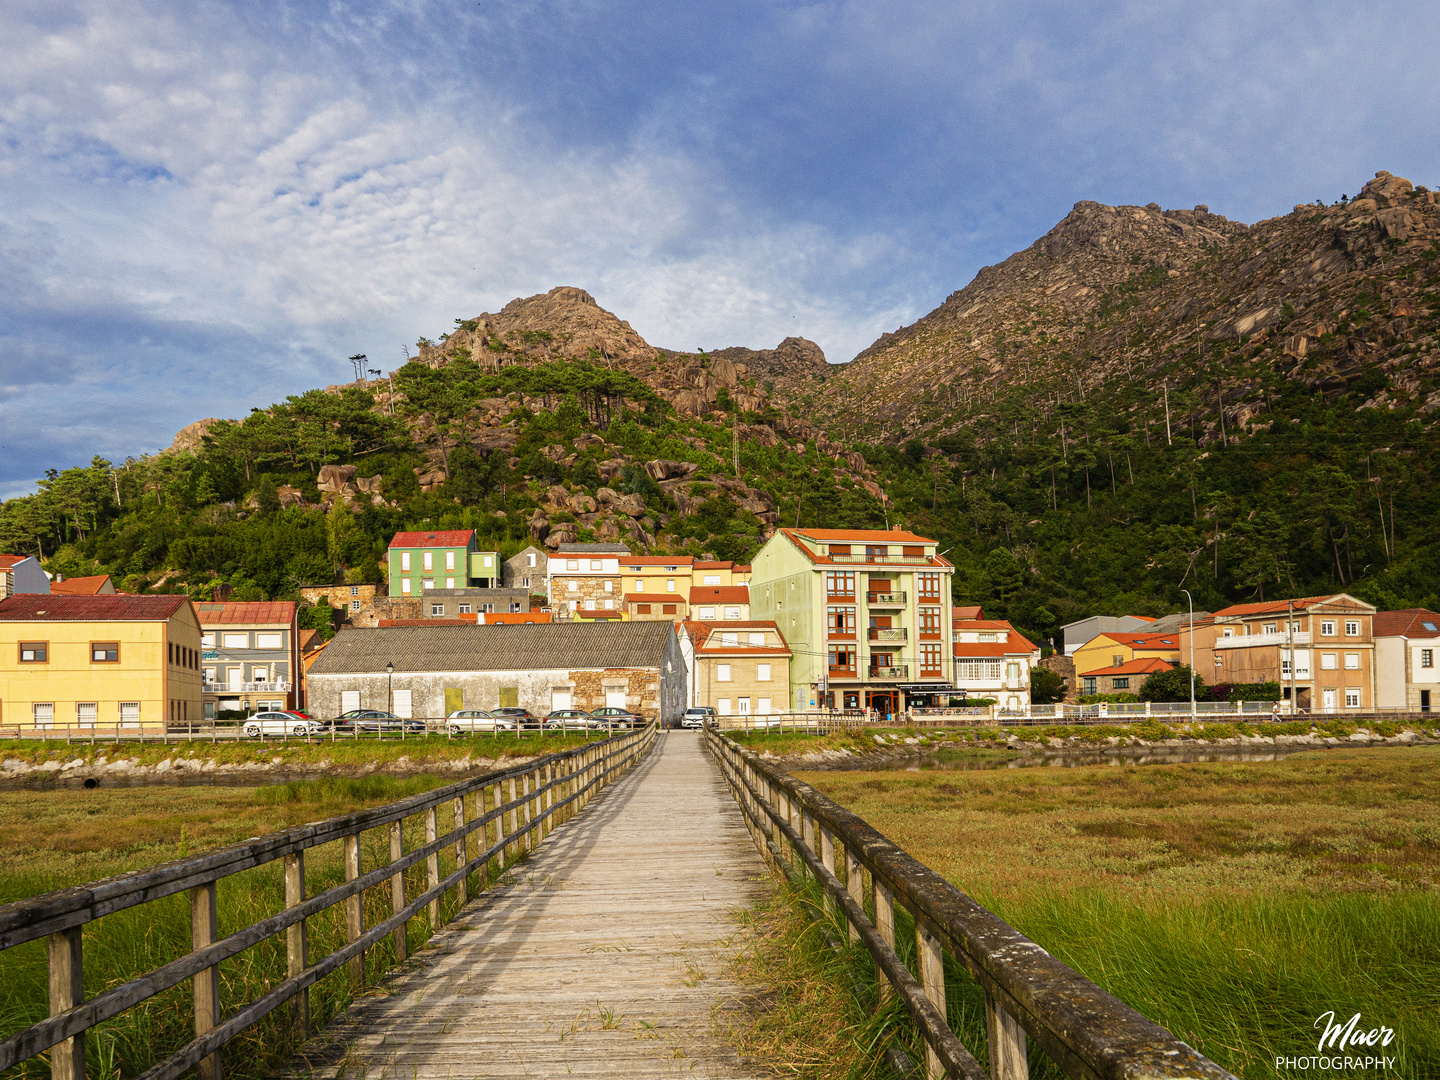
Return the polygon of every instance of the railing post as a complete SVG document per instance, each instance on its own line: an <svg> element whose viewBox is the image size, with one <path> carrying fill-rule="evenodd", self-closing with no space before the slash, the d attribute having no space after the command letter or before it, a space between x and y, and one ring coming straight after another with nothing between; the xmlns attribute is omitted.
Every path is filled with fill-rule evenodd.
<svg viewBox="0 0 1440 1080"><path fill-rule="evenodd" d="M215 942L218 927L216 883L212 881L190 889L192 932L192 949L197 951ZM194 1022L195 1034L198 1039L220 1022L218 966L211 966L193 976ZM219 1053L213 1053L199 1063L199 1074L202 1080L221 1080L221 1065Z"/></svg>
<svg viewBox="0 0 1440 1080"><path fill-rule="evenodd" d="M1028 1076L1028 1055L1025 1031L987 990L986 997L986 1017L991 1080L1025 1080Z"/></svg>
<svg viewBox="0 0 1440 1080"><path fill-rule="evenodd" d="M878 877L873 877L875 916L875 926L881 938L893 951L895 946L894 917L894 903L892 890ZM894 990L877 962L876 969L876 979L882 1001L889 997Z"/></svg>
<svg viewBox="0 0 1440 1080"><path fill-rule="evenodd" d="M358 940L364 932L363 919L363 897L360 892L346 899L346 924L347 942L352 943ZM360 834L356 833L343 838L345 873L347 882L360 878L361 870ZM363 951L350 959L348 967L352 985L358 988L364 985L364 956Z"/></svg>
<svg viewBox="0 0 1440 1080"><path fill-rule="evenodd" d="M532 802L531 793L535 787L532 783L534 772L526 772L522 778L524 801L520 810L522 818L523 832L523 846L526 851L534 851L534 838L529 830L532 823Z"/></svg>
<svg viewBox="0 0 1440 1080"><path fill-rule="evenodd" d="M47 939L48 951L49 995L50 1016L56 1016L80 1005L83 1000L83 974L82 927L76 926L49 935ZM85 1072L84 1034L58 1042L50 1051L52 1080L84 1080Z"/></svg>
<svg viewBox="0 0 1440 1080"><path fill-rule="evenodd" d="M504 838L504 823L502 814L496 813L493 823L494 831L494 843L499 846ZM503 847L499 847L491 860L496 874L502 873L506 866L505 851ZM502 803L502 784L498 782L492 786L492 812L497 812Z"/></svg>
<svg viewBox="0 0 1440 1080"><path fill-rule="evenodd" d="M829 827L821 823L819 827L820 837L820 856L825 869L834 874L836 868L834 839ZM824 901L826 910L833 916L835 909L835 904L829 893L824 892Z"/></svg>
<svg viewBox="0 0 1440 1080"><path fill-rule="evenodd" d="M514 863L519 857L518 831L519 827L519 812L518 807L512 807L509 813L510 819L508 834L512 840L507 849L507 862ZM516 803L518 799L518 786L517 781L513 776L509 781L508 802Z"/></svg>
<svg viewBox="0 0 1440 1080"><path fill-rule="evenodd" d="M938 938L917 918L916 923L916 934L920 981L927 997L943 1017L947 1017L941 944ZM943 1080L945 1071L936 1053L927 1040L926 1045L926 1075L933 1080Z"/></svg>
<svg viewBox="0 0 1440 1080"><path fill-rule="evenodd" d="M541 831L541 840L554 830L555 824L551 812L554 802L554 790L551 784L554 777L554 768L553 763L548 763L544 766L543 779L544 793L541 800L542 804L543 821Z"/></svg>
<svg viewBox="0 0 1440 1080"><path fill-rule="evenodd" d="M847 844L845 848L846 885L847 891L858 906L863 910L864 904L863 876L861 863ZM859 933L854 924L849 923L849 937L852 942L859 939Z"/></svg>
<svg viewBox="0 0 1440 1080"><path fill-rule="evenodd" d="M287 978L295 978L303 972L308 963L308 937L306 920L302 920L286 928ZM294 908L305 900L304 851L284 856L283 867L286 908ZM291 1018L296 1030L302 1034L307 1033L309 1028L309 988L291 999Z"/></svg>
<svg viewBox="0 0 1440 1080"><path fill-rule="evenodd" d="M457 832L462 829L465 823L464 803L463 796L456 796L453 800L454 828ZM456 870L462 869L467 861L467 839L464 835L455 842L455 848ZM457 907L463 907L468 901L468 889L467 876L461 876L456 887Z"/></svg>
<svg viewBox="0 0 1440 1080"><path fill-rule="evenodd" d="M397 862L403 855L403 819L389 823L389 855L392 863ZM403 872L399 872L390 877L392 914L397 914L405 907L406 901L404 876ZM408 954L408 920L400 925L393 931L392 940L397 963L405 961Z"/></svg>
<svg viewBox="0 0 1440 1080"><path fill-rule="evenodd" d="M426 808L424 826L426 846L432 844L438 839L438 826L436 808L432 805ZM434 889L440 882L438 852L434 852L426 857L427 879L427 890ZM442 925L441 906L441 898L438 894L428 904L431 934L438 932Z"/></svg>

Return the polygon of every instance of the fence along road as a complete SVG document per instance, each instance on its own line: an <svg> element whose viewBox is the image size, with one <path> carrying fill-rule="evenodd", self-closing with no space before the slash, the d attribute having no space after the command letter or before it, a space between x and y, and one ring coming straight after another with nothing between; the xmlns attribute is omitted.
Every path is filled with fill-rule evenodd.
<svg viewBox="0 0 1440 1080"><path fill-rule="evenodd" d="M701 735L681 732L657 735L655 748L630 773L602 792L581 816L547 838L534 854L432 940L435 952L418 954L419 968L399 978L388 996L363 999L326 1032L346 1056L325 1066L312 1061L313 1075L424 1080L481 1077L630 1077L686 1075L725 1078L753 1076L724 1038L728 1014L748 992L725 977L728 958L737 947L731 913L756 899L767 872L719 773L701 748Z"/></svg>

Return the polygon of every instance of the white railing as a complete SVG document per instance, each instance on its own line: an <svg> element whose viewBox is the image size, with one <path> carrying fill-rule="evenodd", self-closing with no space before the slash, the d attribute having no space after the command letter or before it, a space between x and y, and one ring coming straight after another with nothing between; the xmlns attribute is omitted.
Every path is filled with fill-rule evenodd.
<svg viewBox="0 0 1440 1080"><path fill-rule="evenodd" d="M902 590L892 592L871 592L866 594L867 603L871 605L881 605L885 606L902 605L906 603L906 593Z"/></svg>
<svg viewBox="0 0 1440 1080"><path fill-rule="evenodd" d="M209 694L271 692L288 692L292 685L285 680L270 680L272 681L232 682L202 682L202 692Z"/></svg>
<svg viewBox="0 0 1440 1080"><path fill-rule="evenodd" d="M1310 646L1312 636L1307 632L1297 632L1291 635L1281 632L1217 637L1213 646L1217 649L1230 649L1246 647L1277 646L1285 646L1292 641L1297 646Z"/></svg>

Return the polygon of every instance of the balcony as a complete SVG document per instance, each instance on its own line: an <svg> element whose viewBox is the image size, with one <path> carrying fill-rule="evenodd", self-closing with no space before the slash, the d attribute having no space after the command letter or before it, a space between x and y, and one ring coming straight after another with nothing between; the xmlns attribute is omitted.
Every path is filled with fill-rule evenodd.
<svg viewBox="0 0 1440 1080"><path fill-rule="evenodd" d="M202 692L209 694L253 693L270 692L288 692L292 686L285 680L275 680L273 681L247 682L237 683L233 682L221 683L206 681L202 682Z"/></svg>
<svg viewBox="0 0 1440 1080"><path fill-rule="evenodd" d="M927 565L932 561L928 556L901 555L889 554L884 556L850 553L852 554L832 554L828 556L834 563L859 563Z"/></svg>
<svg viewBox="0 0 1440 1080"><path fill-rule="evenodd" d="M848 592L827 591L825 595L827 602L854 603L856 596L853 590Z"/></svg>
<svg viewBox="0 0 1440 1080"><path fill-rule="evenodd" d="M909 665L904 666L891 666L887 667L873 666L868 669L868 677L873 680L898 680L908 678Z"/></svg>
<svg viewBox="0 0 1440 1080"><path fill-rule="evenodd" d="M868 629L868 639L873 642L907 642L907 628L879 628L873 627Z"/></svg>
<svg viewBox="0 0 1440 1080"><path fill-rule="evenodd" d="M906 602L906 593L902 591L896 592L877 592L867 594L866 601L871 606L904 606Z"/></svg>
<svg viewBox="0 0 1440 1080"><path fill-rule="evenodd" d="M836 640L845 641L855 641L857 636L854 628L844 630L830 629L827 632L827 638L832 641Z"/></svg>
<svg viewBox="0 0 1440 1080"><path fill-rule="evenodd" d="M847 667L831 666L827 669L828 678L833 679L858 679L857 668L853 666Z"/></svg>
<svg viewBox="0 0 1440 1080"><path fill-rule="evenodd" d="M1272 633L1241 635L1216 638L1214 649L1227 649L1276 646L1285 647L1292 639L1295 646L1310 646L1312 636L1307 632L1297 632L1290 636L1282 632Z"/></svg>

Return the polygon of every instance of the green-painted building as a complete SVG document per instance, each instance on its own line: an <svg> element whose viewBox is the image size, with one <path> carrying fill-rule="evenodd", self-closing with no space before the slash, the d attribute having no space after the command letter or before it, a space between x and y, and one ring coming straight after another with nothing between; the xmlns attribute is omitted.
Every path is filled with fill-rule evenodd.
<svg viewBox="0 0 1440 1080"><path fill-rule="evenodd" d="M479 551L474 530L437 530L396 533L389 546L389 588L391 597L417 595L430 589L493 588L500 586L503 562L497 551Z"/></svg>

